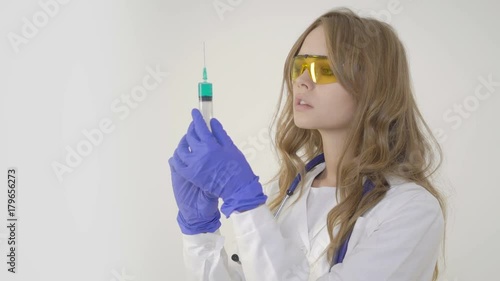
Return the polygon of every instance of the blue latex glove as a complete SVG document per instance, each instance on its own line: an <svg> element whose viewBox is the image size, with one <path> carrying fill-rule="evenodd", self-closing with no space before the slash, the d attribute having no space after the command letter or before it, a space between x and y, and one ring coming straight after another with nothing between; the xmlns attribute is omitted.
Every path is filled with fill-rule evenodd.
<svg viewBox="0 0 500 281"><path fill-rule="evenodd" d="M221 215L218 209L218 197L208 194L182 177L176 172L174 167L170 164L172 182L174 194L179 210L177 217L177 221L183 234L191 235L208 232L214 232L221 226L220 219Z"/></svg>
<svg viewBox="0 0 500 281"><path fill-rule="evenodd" d="M180 175L200 188L210 194L222 198L224 202L221 208L222 213L229 217L233 211L245 211L258 207L266 202L267 196L263 194L262 187L259 181L259 177L255 175L242 153L234 144L223 128L221 123L215 118L210 119L211 133L209 130L201 114L198 109L192 109L192 115L193 119L185 136L174 153L174 157L169 160L171 164Z"/></svg>

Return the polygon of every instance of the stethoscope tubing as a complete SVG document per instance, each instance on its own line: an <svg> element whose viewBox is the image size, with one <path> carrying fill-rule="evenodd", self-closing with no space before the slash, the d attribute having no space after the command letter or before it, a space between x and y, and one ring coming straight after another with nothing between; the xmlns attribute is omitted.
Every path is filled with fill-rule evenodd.
<svg viewBox="0 0 500 281"><path fill-rule="evenodd" d="M296 188L301 180L301 176L302 175L298 174L288 189L286 194L277 210L274 215L274 217L276 220L279 216L284 206L288 200L293 194ZM305 167L306 173L313 169L313 168L319 164L324 162L324 154L322 153L315 157L308 163L307 163Z"/></svg>

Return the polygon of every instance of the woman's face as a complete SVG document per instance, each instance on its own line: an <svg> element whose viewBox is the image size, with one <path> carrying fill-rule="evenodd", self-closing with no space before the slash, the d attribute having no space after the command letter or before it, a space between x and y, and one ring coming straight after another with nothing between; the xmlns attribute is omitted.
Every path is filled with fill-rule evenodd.
<svg viewBox="0 0 500 281"><path fill-rule="evenodd" d="M316 84L311 80L309 71L307 70L293 82L293 95L294 99L293 104L294 122L297 127L305 129L317 129L323 131L333 131L345 129L349 127L354 114L356 103L353 97L338 82L327 84ZM309 33L302 45L298 55L320 55L327 56L327 50L323 27L320 25ZM299 106L300 99L304 100L310 107Z"/></svg>

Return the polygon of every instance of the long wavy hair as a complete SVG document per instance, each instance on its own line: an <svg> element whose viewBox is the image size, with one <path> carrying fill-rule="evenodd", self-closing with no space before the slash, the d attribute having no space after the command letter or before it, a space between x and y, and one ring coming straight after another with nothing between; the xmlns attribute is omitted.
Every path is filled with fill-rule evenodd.
<svg viewBox="0 0 500 281"><path fill-rule="evenodd" d="M438 169L442 162L442 150L422 116L418 108L412 92L411 80L405 50L394 29L389 25L376 19L361 17L348 8L339 8L327 12L314 21L301 35L290 50L284 65L281 93L270 129L276 125L274 144L280 164L280 169L271 181L278 179L280 194L269 203L270 210L275 211L286 194L286 190L299 172L304 179L305 173L305 164L317 155L323 152L322 138L318 130L298 128L293 122L293 96L290 72L293 57L297 55L306 36L319 25L323 26L332 70L338 81L357 101L357 109L338 164L336 196L338 203L328 214L327 221L330 243L326 250L327 258L331 261L335 251L353 228L357 218L382 200L390 186L384 175L396 175L422 186L438 200L442 210L446 225L446 208L444 198L431 182L430 178ZM362 181L365 176L375 184L374 190L362 199ZM438 280L439 268L439 258L434 270L433 280ZM353 157L347 157L345 152L353 148ZM338 224L339 228L338 235L333 236L333 230ZM444 261L445 244L443 240L441 252ZM304 181L301 180L299 198L302 194ZM283 91L286 85L287 94Z"/></svg>

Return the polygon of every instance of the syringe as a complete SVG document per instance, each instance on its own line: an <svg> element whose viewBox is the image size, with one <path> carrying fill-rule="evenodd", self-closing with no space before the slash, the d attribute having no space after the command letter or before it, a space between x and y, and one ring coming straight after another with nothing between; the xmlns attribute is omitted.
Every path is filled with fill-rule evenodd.
<svg viewBox="0 0 500 281"><path fill-rule="evenodd" d="M203 43L204 53L204 58L203 77L203 81L198 83L199 108L208 127L210 129L209 121L213 116L212 93L212 83L207 82L207 74L205 58L205 43Z"/></svg>

